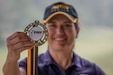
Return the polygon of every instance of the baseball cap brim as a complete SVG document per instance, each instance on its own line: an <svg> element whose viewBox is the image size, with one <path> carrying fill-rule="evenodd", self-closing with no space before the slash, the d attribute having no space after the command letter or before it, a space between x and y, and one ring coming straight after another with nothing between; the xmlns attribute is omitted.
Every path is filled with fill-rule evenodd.
<svg viewBox="0 0 113 75"><path fill-rule="evenodd" d="M52 14L47 18L47 19L43 21L44 24L47 23L50 19L56 15L60 14L65 16L74 23L76 23L78 19L76 18L72 18L71 16L64 12L56 12Z"/></svg>

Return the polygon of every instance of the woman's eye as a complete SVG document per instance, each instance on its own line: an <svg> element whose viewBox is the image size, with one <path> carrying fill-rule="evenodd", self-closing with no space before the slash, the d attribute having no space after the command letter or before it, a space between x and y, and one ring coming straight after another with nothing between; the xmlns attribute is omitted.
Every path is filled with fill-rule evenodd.
<svg viewBox="0 0 113 75"><path fill-rule="evenodd" d="M47 26L49 27L56 27L56 25L52 24L52 25Z"/></svg>
<svg viewBox="0 0 113 75"><path fill-rule="evenodd" d="M66 27L72 27L72 25L70 24L65 24Z"/></svg>

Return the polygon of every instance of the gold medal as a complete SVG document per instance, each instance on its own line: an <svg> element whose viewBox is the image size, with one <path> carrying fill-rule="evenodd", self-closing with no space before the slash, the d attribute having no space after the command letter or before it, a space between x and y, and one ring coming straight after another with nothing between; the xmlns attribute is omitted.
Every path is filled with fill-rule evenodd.
<svg viewBox="0 0 113 75"><path fill-rule="evenodd" d="M31 39L35 41L35 45L38 46L39 46L45 43L47 40L48 33L46 28L45 25L44 25L38 21L36 21L32 23L27 26L24 31L27 35L29 35Z"/></svg>
<svg viewBox="0 0 113 75"><path fill-rule="evenodd" d="M33 48L32 49L28 49L28 53L27 66L27 75L37 75L38 74L38 70L37 66L38 60L37 55L38 57L38 46L39 46L43 44L47 41L48 33L48 32L45 25L44 25L38 21L36 21L32 23L27 26L24 31L31 39L35 41L35 44Z"/></svg>

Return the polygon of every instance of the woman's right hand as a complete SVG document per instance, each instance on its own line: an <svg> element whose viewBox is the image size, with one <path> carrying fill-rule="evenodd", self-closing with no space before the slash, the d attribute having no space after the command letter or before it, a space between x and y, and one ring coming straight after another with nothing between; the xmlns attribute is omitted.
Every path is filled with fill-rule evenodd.
<svg viewBox="0 0 113 75"><path fill-rule="evenodd" d="M25 50L33 47L34 43L28 35L23 32L17 32L13 34L7 38L7 45L8 51L7 60L10 61L14 62L19 60L20 56L20 53Z"/></svg>

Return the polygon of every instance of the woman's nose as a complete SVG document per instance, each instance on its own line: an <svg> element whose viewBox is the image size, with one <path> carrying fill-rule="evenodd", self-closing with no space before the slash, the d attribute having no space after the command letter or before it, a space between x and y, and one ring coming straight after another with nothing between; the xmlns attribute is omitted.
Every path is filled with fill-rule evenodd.
<svg viewBox="0 0 113 75"><path fill-rule="evenodd" d="M63 27L58 27L56 31L57 31L57 35L58 34L64 33L64 31Z"/></svg>

